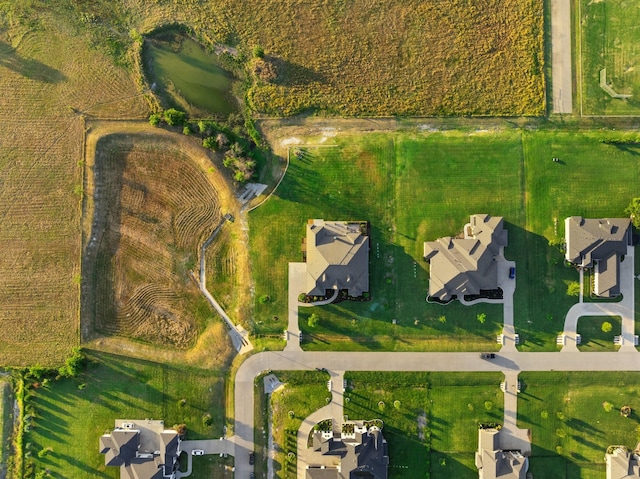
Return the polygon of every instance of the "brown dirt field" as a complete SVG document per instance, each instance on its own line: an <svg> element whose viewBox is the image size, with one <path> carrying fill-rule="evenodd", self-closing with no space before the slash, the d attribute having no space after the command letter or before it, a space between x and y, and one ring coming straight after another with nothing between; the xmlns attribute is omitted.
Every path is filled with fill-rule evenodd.
<svg viewBox="0 0 640 479"><path fill-rule="evenodd" d="M233 190L222 170L219 157L210 158L194 139L151 126L146 122L91 121L86 144L87 172L84 222L83 305L82 311L83 337L88 346L123 353L141 347L134 354L146 354L156 348L125 340L120 346L120 339L96 336L113 334L140 339L159 345L171 345L180 348L193 347L184 353L164 348L156 351L170 360L180 358L184 361L216 364L227 361L232 348L218 320L210 321L215 315L190 278L190 270L198 277L198 248L211 232L222 214L230 212L237 218L241 215ZM238 279L249 277L245 235L240 222L228 223L207 251L207 271L210 279L217 263L224 264L227 273L233 269L237 276L224 284L208 281L208 288L217 299L225 294L222 302L235 319L242 322L245 318L236 314L239 304L248 304L248 291L236 291L229 296L228 283L237 284Z"/></svg>
<svg viewBox="0 0 640 479"><path fill-rule="evenodd" d="M69 30L63 19L50 20L44 12L37 27L11 26L3 28L0 23L0 118L4 124L0 132L0 241L3 246L0 258L0 366L50 365L61 364L72 347L79 344L79 287L81 240L82 153L84 118L76 112L86 111L99 116L144 116L146 107L130 74L112 64L110 59L90 48L87 39Z"/></svg>

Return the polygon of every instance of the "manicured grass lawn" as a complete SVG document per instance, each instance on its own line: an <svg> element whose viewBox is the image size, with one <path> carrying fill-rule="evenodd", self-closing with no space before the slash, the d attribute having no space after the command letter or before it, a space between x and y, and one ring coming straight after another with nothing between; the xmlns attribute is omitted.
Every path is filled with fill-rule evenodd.
<svg viewBox="0 0 640 479"><path fill-rule="evenodd" d="M428 286L428 265L422 260L423 242L445 235L459 235L470 214L485 213L504 216L510 240L504 256L517 262L518 274L514 301L515 323L521 339L521 351L556 350L555 336L563 330L566 312L577 300L567 294L567 284L578 279L576 269L563 266L563 253L557 245L564 240L564 219L572 214L590 217L620 217L632 197L640 195L640 165L631 150L600 143L599 139L615 137L616 133L588 131L578 133L510 130L495 131L375 134L335 138L336 146L309 148L308 160L293 159L287 175L272 199L250 214L251 251L257 298L267 293L272 300L265 304L255 301L256 333L279 335L286 326L287 262L301 260L300 246L307 218L364 219L371 222L370 280L372 301L360 303L346 302L318 308L300 308L300 325L306 336L305 349L362 350L492 350L502 323L502 305L481 305L466 307L454 303L447 306L425 303ZM313 312L322 319L316 328L308 328L306 318ZM487 322L481 325L475 318L480 313L487 313ZM606 158L607 168L602 168L602 158ZM561 163L550 161L559 156Z"/></svg>
<svg viewBox="0 0 640 479"><path fill-rule="evenodd" d="M604 456L608 445L619 444L634 448L637 442L640 417L637 413L640 402L640 372L594 373L527 372L521 374L519 378L525 385L518 402L518 427L530 428L533 442L530 469L534 476L547 479L600 478L605 475ZM626 404L634 410L630 418L624 418L618 410ZM606 402L613 406L608 413L605 409Z"/></svg>
<svg viewBox="0 0 640 479"><path fill-rule="evenodd" d="M582 70L583 113L587 115L640 115L640 74L637 65L640 60L640 33L637 28L640 18L640 11L624 0L609 0L605 2L595 2L587 0L579 0L581 17L578 22L581 27L582 65L578 65ZM614 99L599 86L600 72L605 67L607 82L616 93L631 94L629 99Z"/></svg>
<svg viewBox="0 0 640 479"><path fill-rule="evenodd" d="M477 477L473 454L477 446L477 433L478 423L491 422L502 422L503 397L498 385L502 379L502 374L428 373L357 373L351 372L346 375L349 387L345 397L345 414L352 419L366 419L381 418L385 424L383 431L388 442L390 461L389 478L407 478L407 471L411 471L411 477L452 478ZM395 401L399 401L398 408L395 407Z"/></svg>
<svg viewBox="0 0 640 479"><path fill-rule="evenodd" d="M28 471L48 468L55 477L94 478L119 478L119 468L105 467L104 457L98 453L98 438L105 432L114 428L114 419L163 419L168 427L181 422L187 425L187 439L219 438L222 434L224 418L223 408L224 376L219 372L176 367L101 353L88 353L88 367L75 379L52 380L48 385L30 389L27 410L32 406L34 418L30 430L25 436L25 451L31 453L26 462ZM203 416L207 413L212 415L212 426L203 425ZM50 446L53 450L41 459L38 452ZM182 398L188 400L183 407L179 403ZM200 477L210 477L208 469Z"/></svg>
<svg viewBox="0 0 640 479"><path fill-rule="evenodd" d="M584 316L579 318L578 322L577 333L581 335L581 344L577 347L581 351L586 351L590 352L599 351L615 351L620 348L613 343L614 335L621 335L621 317L617 316ZM602 327L605 322L611 323L612 329L610 332L603 332Z"/></svg>
<svg viewBox="0 0 640 479"><path fill-rule="evenodd" d="M303 419L313 412L327 404L326 398L330 398L331 394L327 389L328 373L313 371L281 371L275 373L279 380L285 383L284 387L271 394L270 405L272 412L272 427L274 442L277 446L277 451L274 461L275 476L282 479L296 479L296 460L288 461L287 457L290 452L297 456L296 436ZM259 394L264 397L264 389L261 377L257 382ZM257 472L262 463L266 458L260 458L256 466ZM266 441L267 437L262 437L261 443ZM293 411L293 417L288 413Z"/></svg>

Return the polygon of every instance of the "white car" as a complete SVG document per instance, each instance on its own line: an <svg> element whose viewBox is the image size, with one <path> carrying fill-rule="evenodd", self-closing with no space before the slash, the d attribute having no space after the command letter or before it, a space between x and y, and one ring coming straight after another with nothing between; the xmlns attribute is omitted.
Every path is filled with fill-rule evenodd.
<svg viewBox="0 0 640 479"><path fill-rule="evenodd" d="M205 451L201 449L195 449L191 452L193 456L201 456L205 454Z"/></svg>

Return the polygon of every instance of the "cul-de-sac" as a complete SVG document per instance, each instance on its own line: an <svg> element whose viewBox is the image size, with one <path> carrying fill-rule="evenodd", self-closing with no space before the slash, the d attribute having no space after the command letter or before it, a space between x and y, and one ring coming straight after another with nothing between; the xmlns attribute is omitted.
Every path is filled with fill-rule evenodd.
<svg viewBox="0 0 640 479"><path fill-rule="evenodd" d="M0 0L0 387L0 479L640 479L640 107L640 8L631 0Z"/></svg>

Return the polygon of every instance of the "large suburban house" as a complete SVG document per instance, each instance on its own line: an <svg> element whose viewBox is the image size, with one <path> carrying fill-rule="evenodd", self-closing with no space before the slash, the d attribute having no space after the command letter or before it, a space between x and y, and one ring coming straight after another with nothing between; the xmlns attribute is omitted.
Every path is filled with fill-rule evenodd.
<svg viewBox="0 0 640 479"><path fill-rule="evenodd" d="M105 455L105 465L120 467L120 479L175 479L179 465L178 458L181 452L181 440L177 431L170 429L165 429L163 421L153 420L125 420L117 419L115 423L115 428L112 432L101 436L99 442L100 453Z"/></svg>
<svg viewBox="0 0 640 479"><path fill-rule="evenodd" d="M479 479L525 479L528 468L528 458L522 455L520 451L507 451L499 449L499 443L498 441L499 431L494 428L479 429L478 449L475 456L475 462L479 475Z"/></svg>
<svg viewBox="0 0 640 479"><path fill-rule="evenodd" d="M326 221L319 219L308 220L306 231L306 258L307 268L304 292L309 295L324 296L328 290L346 290L349 296L358 297L369 291L369 239L368 222Z"/></svg>
<svg viewBox="0 0 640 479"><path fill-rule="evenodd" d="M640 443L632 453L625 446L610 446L605 456L606 470L606 479L621 479L640 478Z"/></svg>
<svg viewBox="0 0 640 479"><path fill-rule="evenodd" d="M389 460L387 443L383 436L381 429L376 426L367 426L362 422L351 422L343 424L343 432L336 435L331 431L314 431L313 436L313 450L319 452L324 456L336 456L339 460L338 467L323 465L310 465L306 470L306 479L387 479Z"/></svg>
<svg viewBox="0 0 640 479"><path fill-rule="evenodd" d="M464 226L462 238L446 237L424 243L424 259L430 263L429 297L443 302L447 302L460 296L475 295L481 295L484 291L498 290L498 274L497 259L503 254L503 249L508 243L508 237L502 217L495 217L485 214L470 215L470 222Z"/></svg>
<svg viewBox="0 0 640 479"><path fill-rule="evenodd" d="M568 262L583 268L594 268L594 278L593 291L595 295L603 297L614 297L620 294L620 260L627 252L627 246L632 244L631 219L588 219L578 216L573 216L565 219L566 252L565 257Z"/></svg>

